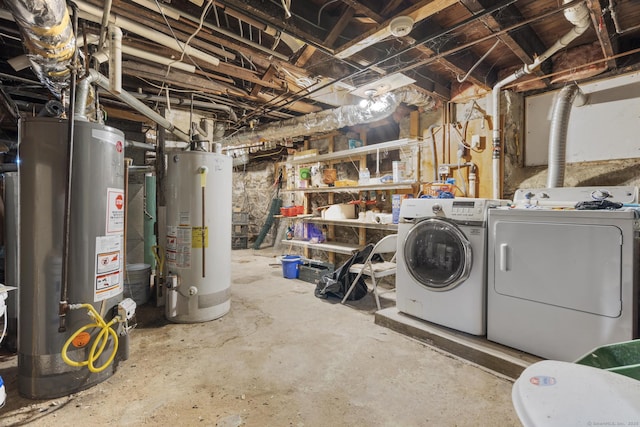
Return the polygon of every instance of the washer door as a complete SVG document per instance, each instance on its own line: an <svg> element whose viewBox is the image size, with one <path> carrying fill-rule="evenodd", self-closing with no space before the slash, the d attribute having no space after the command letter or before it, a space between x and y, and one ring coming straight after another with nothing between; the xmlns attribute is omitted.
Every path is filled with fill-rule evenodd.
<svg viewBox="0 0 640 427"><path fill-rule="evenodd" d="M404 260L408 271L415 281L433 291L445 291L453 289L469 277L472 265L472 252L470 242L461 230L454 224L448 221L436 218L431 218L419 222L408 232L404 242Z"/></svg>

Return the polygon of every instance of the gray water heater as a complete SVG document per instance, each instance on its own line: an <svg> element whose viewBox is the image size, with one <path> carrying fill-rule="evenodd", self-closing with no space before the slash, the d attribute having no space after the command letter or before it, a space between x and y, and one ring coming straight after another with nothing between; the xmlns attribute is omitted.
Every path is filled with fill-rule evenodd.
<svg viewBox="0 0 640 427"><path fill-rule="evenodd" d="M86 310L70 310L66 316L66 331L59 332L59 305L61 294L68 136L68 120L53 118L34 117L21 120L20 127L20 260L18 356L18 391L27 398L44 399L64 396L92 386L110 377L128 352L128 340L122 335L113 363L100 372L91 372L85 367L70 366L62 358L61 353L64 345L76 331L91 322ZM113 318L115 308L123 297L124 175L124 134L118 130L97 123L75 120L71 194L67 296L69 304L91 304L106 321ZM90 346L74 341L65 354L74 361L87 359ZM113 355L114 340L110 340L94 365L100 366ZM94 336L96 332L89 329L88 333Z"/></svg>

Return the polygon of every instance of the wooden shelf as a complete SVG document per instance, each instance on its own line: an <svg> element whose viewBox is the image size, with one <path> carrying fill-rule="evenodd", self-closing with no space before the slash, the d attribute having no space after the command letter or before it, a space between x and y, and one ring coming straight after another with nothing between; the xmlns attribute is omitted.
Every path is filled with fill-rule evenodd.
<svg viewBox="0 0 640 427"><path fill-rule="evenodd" d="M349 182L357 185L351 186L292 188L280 190L284 193L303 193L305 198L304 205L308 209L311 203L310 196L314 194L327 193L327 204L334 204L334 193L349 193L354 194L371 191L416 191L420 188L419 175L419 140L414 138L405 138L361 147L322 154L314 154L288 157L286 164L292 166L292 173L298 174L298 168L302 165L311 165L317 163L324 163L331 166L339 163L352 164L357 169L366 167L367 155L394 150L401 152L399 158L410 158L412 174L403 176L407 181L382 183L374 178L366 185L358 185L356 180ZM327 235L330 241L323 243L312 243L300 240L283 240L284 245L304 247L306 257L309 249L327 251L329 259L333 263L336 253L349 255L362 248L367 241L367 229L374 229L393 233L397 233L398 224L382 224L357 220L331 220L309 215L290 218L300 220L306 224L313 223L326 225ZM357 229L358 239L356 244L343 243L335 241L335 227L350 227ZM287 182L292 186L294 181L298 181L296 176L289 176ZM329 149L333 149L333 144L329 144Z"/></svg>
<svg viewBox="0 0 640 427"><path fill-rule="evenodd" d="M313 223L322 224L342 226L361 227L371 229L385 230L392 231L397 231L398 224L384 224L372 222L366 222L355 219L351 220L346 219L344 220L333 220L323 219L319 217L304 217L299 219L301 219L305 222L309 222Z"/></svg>
<svg viewBox="0 0 640 427"><path fill-rule="evenodd" d="M412 190L414 186L419 185L418 182L408 182L385 184L380 184L344 187L321 187L301 188L281 190L281 192L297 192L314 193L333 192L356 193L362 191L366 191L377 190L381 191L394 190Z"/></svg>
<svg viewBox="0 0 640 427"><path fill-rule="evenodd" d="M405 147L409 148L420 141L414 139L405 138L397 140L346 150L306 157L296 159L293 155L286 162L293 165L310 163L323 162L334 160L346 160L352 158L356 158L382 150L399 149Z"/></svg>
<svg viewBox="0 0 640 427"><path fill-rule="evenodd" d="M347 254L350 255L362 248L357 245L336 242L312 243L308 241L297 240L282 240L282 243L286 245L301 247L326 251L337 253Z"/></svg>

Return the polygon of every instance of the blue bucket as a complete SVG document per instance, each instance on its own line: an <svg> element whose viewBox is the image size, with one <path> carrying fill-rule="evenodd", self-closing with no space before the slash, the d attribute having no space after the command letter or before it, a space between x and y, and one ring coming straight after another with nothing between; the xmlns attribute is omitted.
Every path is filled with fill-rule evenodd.
<svg viewBox="0 0 640 427"><path fill-rule="evenodd" d="M294 255L287 255L282 257L283 277L290 279L297 279L299 276L299 265L302 264L302 260L300 256Z"/></svg>

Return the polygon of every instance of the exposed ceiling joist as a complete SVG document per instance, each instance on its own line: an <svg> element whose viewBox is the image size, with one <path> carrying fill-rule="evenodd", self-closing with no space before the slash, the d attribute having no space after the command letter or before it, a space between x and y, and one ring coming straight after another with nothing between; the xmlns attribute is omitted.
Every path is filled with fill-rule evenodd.
<svg viewBox="0 0 640 427"><path fill-rule="evenodd" d="M336 50L335 56L342 59L347 58L364 49L390 36L391 32L389 26L392 20L388 19L366 33L345 44ZM458 0L423 0L402 12L402 16L407 16L413 19L414 23L419 22L437 13L458 2Z"/></svg>
<svg viewBox="0 0 640 427"><path fill-rule="evenodd" d="M604 58L607 58L606 63L607 68L612 69L616 67L616 62L614 58L617 50L617 36L615 36L615 29L612 29L613 25L609 20L604 20L603 11L600 6L600 2L596 0L587 0L586 4L590 11L591 18L602 50Z"/></svg>

